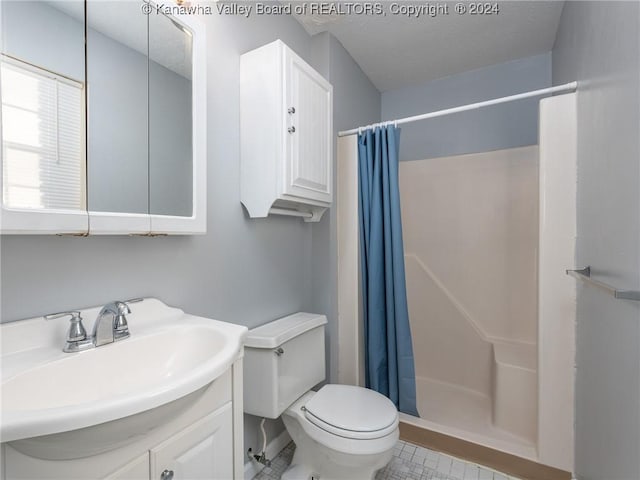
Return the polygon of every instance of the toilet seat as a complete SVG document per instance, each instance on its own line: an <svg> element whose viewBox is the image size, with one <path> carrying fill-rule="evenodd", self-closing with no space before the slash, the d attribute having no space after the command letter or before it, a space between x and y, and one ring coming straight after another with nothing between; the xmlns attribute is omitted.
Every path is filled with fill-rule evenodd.
<svg viewBox="0 0 640 480"><path fill-rule="evenodd" d="M324 385L304 406L305 418L318 427L330 433L341 437L358 440L370 440L385 437L397 429L399 420L397 409L389 399L377 392L361 387L345 385Z"/></svg>
<svg viewBox="0 0 640 480"><path fill-rule="evenodd" d="M306 413L306 406L318 392L310 391L301 397L283 413L284 422L294 441L298 440L297 445L301 440L299 436L303 430L303 436L339 454L354 455L358 456L365 455L381 455L390 450L396 445L399 437L399 429L397 425L391 432L378 438L364 439L356 439L348 437L349 432L340 431L340 435L331 432L310 421Z"/></svg>

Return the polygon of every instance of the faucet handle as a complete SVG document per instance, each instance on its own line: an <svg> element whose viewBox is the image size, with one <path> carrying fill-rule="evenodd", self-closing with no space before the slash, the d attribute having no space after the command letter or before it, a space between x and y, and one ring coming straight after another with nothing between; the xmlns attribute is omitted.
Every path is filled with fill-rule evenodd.
<svg viewBox="0 0 640 480"><path fill-rule="evenodd" d="M120 333L128 332L128 325L126 317L124 313L122 313L115 316L113 327L114 331Z"/></svg>
<svg viewBox="0 0 640 480"><path fill-rule="evenodd" d="M67 316L71 316L70 320L71 324L67 336L67 344L81 342L87 339L87 334L82 322L82 318L79 311L68 311L66 312L60 312L43 316L47 320L51 320Z"/></svg>
<svg viewBox="0 0 640 480"><path fill-rule="evenodd" d="M45 320L51 320L64 317L67 316L71 316L73 320L73 318L81 318L80 313L79 311L63 311L65 312L61 312L44 315Z"/></svg>
<svg viewBox="0 0 640 480"><path fill-rule="evenodd" d="M72 342L76 342L86 340L87 334L85 329L82 323L82 318L78 312L74 312L70 320L71 323L67 337L67 341Z"/></svg>
<svg viewBox="0 0 640 480"><path fill-rule="evenodd" d="M144 301L144 298L134 298L130 299L122 301L122 303L124 303L128 305L134 303L138 303Z"/></svg>
<svg viewBox="0 0 640 480"><path fill-rule="evenodd" d="M128 303L138 301L138 298L126 301L114 301L104 307L102 311L106 310L112 312L114 316L113 323L114 340L120 340L130 336L126 315L127 314L131 313Z"/></svg>
<svg viewBox="0 0 640 480"><path fill-rule="evenodd" d="M127 303L122 301L117 300L112 302L106 306L104 308L112 312L116 315L123 315L131 313L130 309Z"/></svg>
<svg viewBox="0 0 640 480"><path fill-rule="evenodd" d="M132 313L128 304L141 302L145 299L141 298L134 298L128 300L122 301L118 301L114 302L117 307L120 313L116 316L114 324L114 331L122 333L128 332L128 326L125 314Z"/></svg>

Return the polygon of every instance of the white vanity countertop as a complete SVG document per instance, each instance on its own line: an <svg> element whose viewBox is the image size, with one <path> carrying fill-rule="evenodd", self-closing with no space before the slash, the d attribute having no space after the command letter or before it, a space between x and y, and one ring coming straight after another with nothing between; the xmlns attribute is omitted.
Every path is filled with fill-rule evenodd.
<svg viewBox="0 0 640 480"><path fill-rule="evenodd" d="M121 418L160 406L183 397L209 384L229 369L232 363L242 356L246 327L187 314L156 299L151 298L131 305L132 313L127 315L131 338L78 353L62 353L69 324L67 319L45 320L41 317L0 325L2 405L0 436L3 442L78 429ZM87 332L91 332L100 307L81 310Z"/></svg>

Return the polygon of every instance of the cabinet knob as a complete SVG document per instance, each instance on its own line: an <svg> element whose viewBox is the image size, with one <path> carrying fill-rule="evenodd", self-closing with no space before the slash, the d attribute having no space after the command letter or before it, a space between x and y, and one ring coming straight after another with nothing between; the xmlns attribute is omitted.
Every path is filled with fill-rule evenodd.
<svg viewBox="0 0 640 480"><path fill-rule="evenodd" d="M291 134L295 132L296 130L295 126L292 126L288 128L288 132Z"/></svg>
<svg viewBox="0 0 640 480"><path fill-rule="evenodd" d="M289 107L288 109L288 113L290 114L294 114L296 111L295 107Z"/></svg>
<svg viewBox="0 0 640 480"><path fill-rule="evenodd" d="M173 470L171 470L165 469L161 474L160 480L172 480L174 476L174 474Z"/></svg>

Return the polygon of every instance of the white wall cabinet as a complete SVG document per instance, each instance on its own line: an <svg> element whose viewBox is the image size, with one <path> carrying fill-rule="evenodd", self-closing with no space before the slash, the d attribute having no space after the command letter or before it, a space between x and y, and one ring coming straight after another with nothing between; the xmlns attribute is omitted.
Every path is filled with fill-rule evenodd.
<svg viewBox="0 0 640 480"><path fill-rule="evenodd" d="M289 213L305 217L305 221L318 221L332 202L332 103L333 87L323 77L281 41L276 41L241 55L241 200L251 217L265 217L271 213Z"/></svg>

